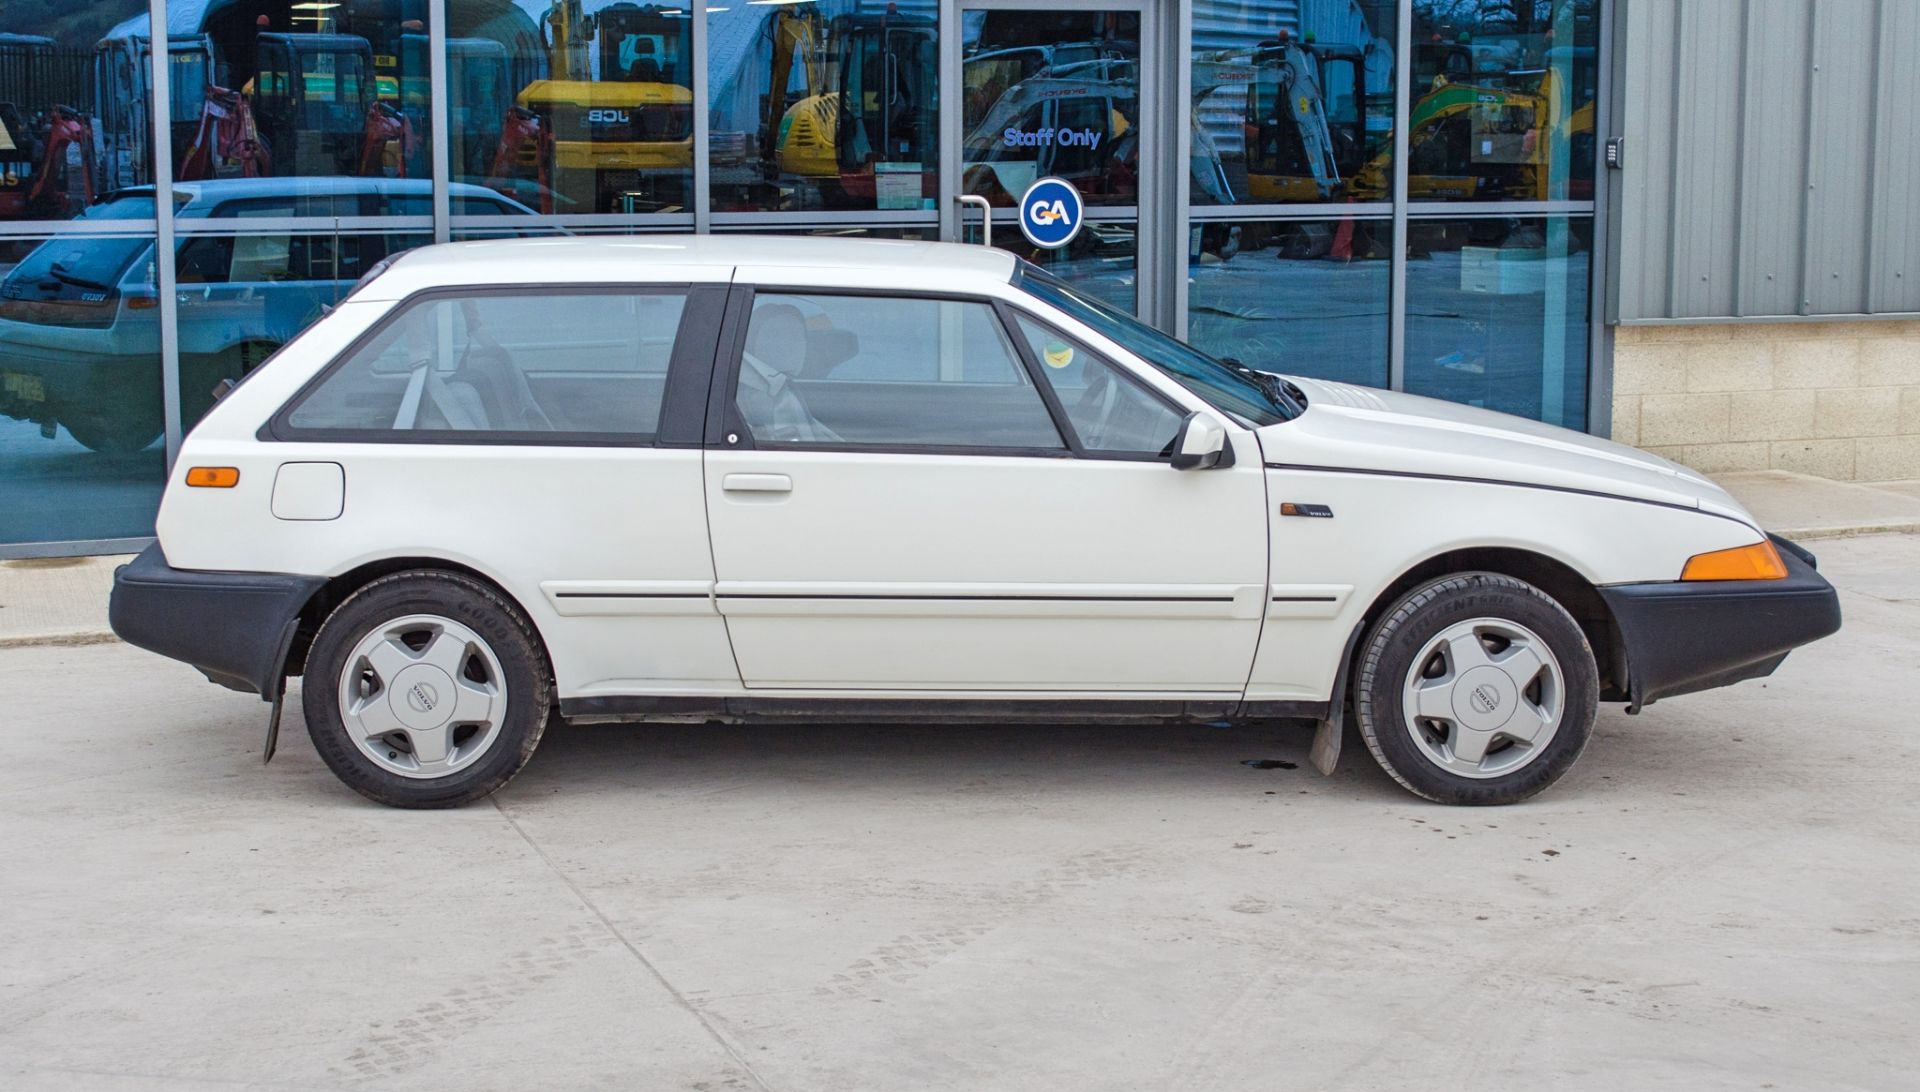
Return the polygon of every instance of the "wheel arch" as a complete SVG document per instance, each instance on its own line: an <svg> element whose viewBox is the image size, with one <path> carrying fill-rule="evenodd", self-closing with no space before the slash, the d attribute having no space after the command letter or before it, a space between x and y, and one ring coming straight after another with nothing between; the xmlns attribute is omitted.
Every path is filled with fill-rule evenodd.
<svg viewBox="0 0 1920 1092"><path fill-rule="evenodd" d="M1560 604L1578 624L1593 648L1604 701L1625 700L1624 655L1614 618L1595 585L1569 564L1539 551L1513 546L1471 546L1453 548L1430 556L1410 566L1385 585L1368 606L1356 626L1342 669L1343 684L1350 677L1358 657L1363 654L1363 637L1393 603L1418 586L1449 575L1468 572L1493 572L1532 584Z"/></svg>
<svg viewBox="0 0 1920 1092"><path fill-rule="evenodd" d="M385 576L412 570L432 570L457 574L481 583L519 610L532 630L550 682L553 675L552 654L537 617L520 600L494 577L470 565L440 557L424 556L395 556L371 560L331 578L310 597L299 613L299 623L281 670L283 675L298 675L304 672L307 655L322 623L338 606L367 585Z"/></svg>

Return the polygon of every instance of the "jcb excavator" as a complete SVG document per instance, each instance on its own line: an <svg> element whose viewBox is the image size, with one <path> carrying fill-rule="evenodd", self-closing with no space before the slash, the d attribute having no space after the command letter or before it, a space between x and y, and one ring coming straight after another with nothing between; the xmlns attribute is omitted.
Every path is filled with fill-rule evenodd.
<svg viewBox="0 0 1920 1092"><path fill-rule="evenodd" d="M1226 87L1244 84L1246 97L1242 126L1245 142L1244 200L1275 203L1323 201L1347 195L1347 178L1361 166L1365 88L1364 57L1359 48L1299 41L1283 30L1278 38L1248 50L1221 51L1194 58L1195 103ZM1329 118L1328 88L1344 88L1341 117Z"/></svg>
<svg viewBox="0 0 1920 1092"><path fill-rule="evenodd" d="M829 118L822 118L817 105L828 100L830 70L826 59L821 16L811 5L804 9L785 6L778 9L769 28L772 49L760 136L760 162L774 164L783 172L813 177L837 175ZM796 63L804 76L804 92L800 101L791 107L786 103ZM804 103L816 104L805 113L797 108Z"/></svg>
<svg viewBox="0 0 1920 1092"><path fill-rule="evenodd" d="M934 87L937 69L934 19L900 14L890 8L885 13L837 15L829 22L827 38L840 57L833 86L809 95L784 112L775 137L775 162L782 175L801 176L825 187L834 186L852 204L870 206L879 198L877 176L887 165L896 165L890 173L906 176L915 193L890 195L889 200L911 201L911 208L934 195L935 167L930 153L937 126Z"/></svg>
<svg viewBox="0 0 1920 1092"><path fill-rule="evenodd" d="M1590 98L1571 112L1565 77L1553 64L1544 67L1465 75L1436 73L1428 91L1414 104L1409 124L1409 196L1415 199L1517 198L1542 201L1572 194L1554 192L1556 185L1572 186L1567 175L1565 147L1556 142L1593 138L1594 106ZM1367 200L1387 200L1391 194L1391 156L1384 151L1361 172L1354 185L1355 195Z"/></svg>
<svg viewBox="0 0 1920 1092"><path fill-rule="evenodd" d="M509 178L530 168L540 178L542 211L552 211L556 187L573 202L593 211L670 211L685 206L684 180L692 165L692 92L688 75L689 23L680 10L618 2L588 17L580 0L555 0L545 14L551 79L535 80L521 91L503 126L491 183L497 189L510 188ZM598 38L598 80L591 47Z"/></svg>

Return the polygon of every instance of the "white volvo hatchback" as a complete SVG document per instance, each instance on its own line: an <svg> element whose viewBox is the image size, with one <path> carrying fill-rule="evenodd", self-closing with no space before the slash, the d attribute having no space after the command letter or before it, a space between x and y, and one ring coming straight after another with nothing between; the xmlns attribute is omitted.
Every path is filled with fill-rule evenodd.
<svg viewBox="0 0 1920 1092"><path fill-rule="evenodd" d="M1839 628L1837 597L1804 550L1768 536L1726 492L1684 468L1601 439L1456 405L1274 374L1204 356L998 250L938 244L703 237L473 243L418 249L392 261L216 405L187 439L158 517L158 543L118 573L111 614L118 634L275 704L295 675L316 749L344 782L376 801L415 808L464 804L500 788L525 764L555 713L566 720L1319 720L1316 761L1327 768L1349 711L1379 764L1417 795L1454 804L1512 803L1553 784L1583 751L1600 701L1648 702L1769 674L1791 649Z"/></svg>

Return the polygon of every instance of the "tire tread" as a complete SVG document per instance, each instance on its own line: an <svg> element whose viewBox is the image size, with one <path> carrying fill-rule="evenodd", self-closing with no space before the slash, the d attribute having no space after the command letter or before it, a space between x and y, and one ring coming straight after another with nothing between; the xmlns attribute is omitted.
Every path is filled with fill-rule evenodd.
<svg viewBox="0 0 1920 1092"><path fill-rule="evenodd" d="M1391 638L1433 603L1451 593L1493 586L1530 597L1564 618L1574 633L1581 634L1581 648L1591 671L1592 651L1577 623L1557 600L1528 582L1501 573L1479 571L1457 573L1435 579L1410 591L1371 627L1359 650L1360 660L1353 674L1354 702L1360 734L1378 765L1408 792L1434 803L1457 805L1492 805L1512 803L1537 793L1558 779L1559 773L1517 795L1494 785L1459 787L1448 793L1440 793L1411 781L1381 747L1374 684L1392 644ZM1590 738L1590 726L1580 734L1571 755L1560 760L1561 774L1575 762ZM1385 730L1398 730L1399 724L1387 725ZM1563 665L1563 673L1574 665Z"/></svg>
<svg viewBox="0 0 1920 1092"><path fill-rule="evenodd" d="M309 676L331 637L331 632L359 604L398 585L444 584L479 598L498 611L513 629L513 636L523 642L535 679L530 705L537 713L530 729L520 735L512 761L482 780L462 782L455 776L448 785L438 786L435 781L419 781L404 794L390 791L381 780L353 776L351 762L360 756L339 732L326 731L314 713L315 699L303 691L302 698L310 735L323 760L351 788L377 803L408 809L432 809L458 807L484 798L507 784L530 759L551 718L552 675L543 642L522 609L492 585L462 573L444 569L418 568L389 573L366 583L342 600L326 617L315 636L309 661ZM304 678L303 689L317 682L330 690L337 680Z"/></svg>

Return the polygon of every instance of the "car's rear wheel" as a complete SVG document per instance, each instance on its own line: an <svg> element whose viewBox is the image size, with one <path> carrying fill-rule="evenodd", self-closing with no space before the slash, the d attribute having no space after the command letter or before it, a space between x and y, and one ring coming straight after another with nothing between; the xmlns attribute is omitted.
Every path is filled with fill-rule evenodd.
<svg viewBox="0 0 1920 1092"><path fill-rule="evenodd" d="M532 626L518 608L483 583L455 573L417 569L380 578L349 597L325 620L310 651L303 680L303 705L311 738L322 759L346 784L372 800L399 807L428 808L458 806L484 797L506 784L528 761L547 723L550 700L548 673Z"/></svg>
<svg viewBox="0 0 1920 1092"><path fill-rule="evenodd" d="M158 421L149 419L149 415L138 411L120 412L102 410L70 417L62 416L60 421L73 439L94 452L109 455L126 454L144 450L161 437L162 429Z"/></svg>
<svg viewBox="0 0 1920 1092"><path fill-rule="evenodd" d="M1584 749L1595 719L1599 689L1595 657L1581 628L1560 604L1528 582L1485 572L1452 575L1412 590L1384 613L1363 644L1355 677L1355 704L1362 735L1379 764L1404 787L1427 799L1448 804L1493 805L1517 802L1538 793L1562 777Z"/></svg>

